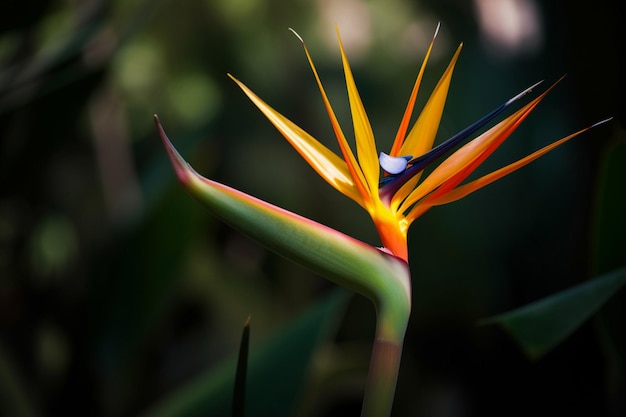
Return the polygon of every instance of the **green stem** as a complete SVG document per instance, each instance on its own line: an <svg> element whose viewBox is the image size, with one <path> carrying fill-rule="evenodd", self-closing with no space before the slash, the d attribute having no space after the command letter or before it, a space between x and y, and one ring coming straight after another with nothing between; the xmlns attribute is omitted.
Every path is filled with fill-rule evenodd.
<svg viewBox="0 0 626 417"><path fill-rule="evenodd" d="M376 335L372 351L362 410L361 417L386 417L390 416L394 398L402 351L404 337L410 314L410 298L400 296L394 292L381 292L382 297L375 303L377 315Z"/></svg>
<svg viewBox="0 0 626 417"><path fill-rule="evenodd" d="M388 340L382 339L377 337L374 343L371 358L361 417L382 417L389 416L392 408L401 357L402 347L402 342L398 343Z"/></svg>

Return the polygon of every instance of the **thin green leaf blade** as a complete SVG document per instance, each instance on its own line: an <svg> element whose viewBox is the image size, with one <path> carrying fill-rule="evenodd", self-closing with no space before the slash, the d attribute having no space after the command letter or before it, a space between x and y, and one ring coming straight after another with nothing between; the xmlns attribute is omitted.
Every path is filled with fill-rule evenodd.
<svg viewBox="0 0 626 417"><path fill-rule="evenodd" d="M626 283L626 268L622 268L546 298L537 301L515 310L483 320L481 324L499 324L517 342L527 355L534 359L541 357L565 339L590 317L602 307L604 303Z"/></svg>
<svg viewBox="0 0 626 417"><path fill-rule="evenodd" d="M306 380L309 361L319 343L329 336L334 327L343 316L343 310L349 298L344 290L337 290L307 310L295 319L273 338L257 349L252 341L247 378L245 412L247 417L287 417L292 415L300 392ZM202 375L179 390L147 412L143 417L192 417L197 416L230 417L236 364L236 358L228 361Z"/></svg>
<svg viewBox="0 0 626 417"><path fill-rule="evenodd" d="M232 409L232 417L243 417L245 412L246 388L248 361L250 331L250 325L251 317L249 316L244 325L239 351L236 371Z"/></svg>

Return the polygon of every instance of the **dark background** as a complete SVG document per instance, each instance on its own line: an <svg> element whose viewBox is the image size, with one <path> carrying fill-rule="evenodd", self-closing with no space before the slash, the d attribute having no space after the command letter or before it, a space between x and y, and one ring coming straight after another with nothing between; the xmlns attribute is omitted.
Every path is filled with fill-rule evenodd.
<svg viewBox="0 0 626 417"><path fill-rule="evenodd" d="M315 84L299 42L286 28L294 27L307 42L340 119L349 133L349 115L335 32L337 23L380 148L388 150L428 43L438 21L442 25L417 104L422 105L460 42L465 44L454 75L438 138L442 141L539 79L551 83L567 72L567 76L480 172L500 167L574 131L611 116L616 119L568 143L524 169L459 202L433 209L413 224L409 244L414 303L399 380L394 416L524 416L529 415L624 416L624 391L593 319L540 361L530 361L499 328L476 326L478 320L525 304L581 282L600 272L590 255L598 169L607 149L624 138L624 71L619 62L624 53L624 6L618 0L587 2L493 1L485 10L496 11L494 4L510 6L509 12L484 21L479 18L480 1L280 1L276 0L134 1L23 1L5 5L0 16L0 377L1 415L52 415L127 416L144 412L167 394L237 351L241 327L249 313L253 316L251 349L334 288L331 284L267 251L218 221L177 185L153 126L152 115L158 113L176 147L200 173L377 245L377 235L365 212L320 180L226 76L231 72L265 100L334 150L336 145ZM336 335L322 346L331 369L345 369L345 358L351 358L352 372L336 372L336 380L323 386L307 386L317 405L299 415L358 414L373 332L374 311L365 300L353 297ZM494 24L506 33L489 34Z"/></svg>

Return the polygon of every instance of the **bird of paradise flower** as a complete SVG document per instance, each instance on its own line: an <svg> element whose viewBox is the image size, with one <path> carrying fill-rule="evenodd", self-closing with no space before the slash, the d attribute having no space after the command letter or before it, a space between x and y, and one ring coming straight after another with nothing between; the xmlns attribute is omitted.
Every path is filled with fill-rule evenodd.
<svg viewBox="0 0 626 417"><path fill-rule="evenodd" d="M599 122L554 142L515 162L472 181L463 183L513 132L558 82L515 112L465 144L459 145L536 87L538 83L516 95L446 141L433 147L454 69L462 47L458 47L450 62L411 129L409 125L424 72L439 30L438 26L426 53L390 151L378 153L370 123L359 94L338 31L338 39L347 88L356 145L356 157L337 119L305 43L292 29L301 42L319 89L341 152L340 157L262 100L240 81L229 74L249 98L320 176L336 189L353 200L369 213L381 239L382 247L373 247L325 226L203 177L194 171L173 147L155 114L158 130L180 181L186 189L226 222L254 238L272 250L339 284L365 296L373 302L377 315L376 334L362 411L362 416L384 416L390 413L393 400L403 341L411 307L411 294L407 239L408 229L414 221L432 207L453 202L517 170L578 135L606 121ZM424 168L447 154L446 158L422 179Z"/></svg>

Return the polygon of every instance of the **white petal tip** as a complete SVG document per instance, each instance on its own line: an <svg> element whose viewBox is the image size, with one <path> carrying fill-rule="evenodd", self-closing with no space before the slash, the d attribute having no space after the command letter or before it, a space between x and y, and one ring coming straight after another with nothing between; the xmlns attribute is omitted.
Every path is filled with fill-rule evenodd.
<svg viewBox="0 0 626 417"><path fill-rule="evenodd" d="M390 174L395 175L401 173L406 169L408 162L407 158L403 157L394 157L381 152L379 156L379 162L382 169L386 172Z"/></svg>

